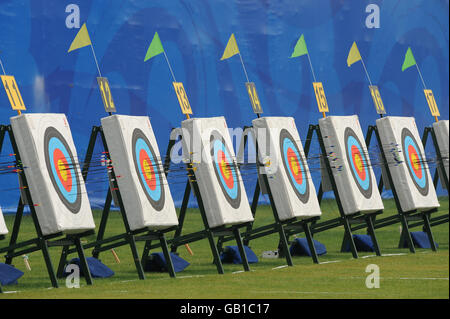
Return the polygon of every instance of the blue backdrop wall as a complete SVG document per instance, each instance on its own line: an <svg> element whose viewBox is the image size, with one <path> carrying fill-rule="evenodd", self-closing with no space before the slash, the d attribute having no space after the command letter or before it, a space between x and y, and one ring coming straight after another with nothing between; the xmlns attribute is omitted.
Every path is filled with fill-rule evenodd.
<svg viewBox="0 0 450 319"><path fill-rule="evenodd" d="M289 58L299 36L304 34L317 79L323 82L331 115L358 114L363 128L374 123L377 116L373 106L362 64L358 62L349 68L345 62L352 43L356 41L373 83L378 84L388 115L415 116L420 131L432 121L416 68L400 71L406 49L411 47L428 87L433 90L443 119L448 119L449 99L449 1L313 0L169 0L94 1L90 0L0 0L0 56L7 73L15 76L28 112L61 112L67 115L79 154L84 154L92 125L98 125L105 114L96 82L97 70L89 47L66 53L79 28L71 28L74 4L79 10L80 27L85 21L104 77L108 77L118 114L149 115L161 150L164 155L170 130L183 120L172 85L172 79L164 57L160 55L144 63L144 56L156 30L159 34L178 81L183 81L195 116L225 116L230 128L248 125L254 117L244 85L245 77L238 57L219 61L230 34L234 32L251 81L255 82L265 115L294 116L301 136L305 136L309 124L317 122L319 116L312 86L312 78L307 57ZM0 174L0 204L4 210L14 209L18 199L17 178L14 174ZM10 108L6 93L0 88L0 124L7 124L14 113ZM369 28L365 21L371 13L365 10L370 3L379 6L380 28ZM88 186L93 206L101 204L106 186ZM183 183L173 183L171 189L177 204L181 200ZM2 151L2 161L6 161L10 148L7 142ZM255 181L247 181L250 196ZM320 176L317 169L313 175L318 185Z"/></svg>

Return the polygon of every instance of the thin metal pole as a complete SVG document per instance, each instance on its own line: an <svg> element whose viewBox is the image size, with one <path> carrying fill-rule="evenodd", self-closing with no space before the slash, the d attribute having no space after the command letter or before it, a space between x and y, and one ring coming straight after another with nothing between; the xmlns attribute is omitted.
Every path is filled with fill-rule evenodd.
<svg viewBox="0 0 450 319"><path fill-rule="evenodd" d="M0 58L0 65L2 69L4 75L6 75L6 73L2 62Z"/></svg>
<svg viewBox="0 0 450 319"><path fill-rule="evenodd" d="M361 56L361 58L362 64L364 69L369 82L371 86L373 85L370 78L367 70L363 60Z"/></svg>
<svg viewBox="0 0 450 319"><path fill-rule="evenodd" d="M164 55L170 70L171 74L173 78L174 82L177 82L172 69L170 63L166 54L165 51L163 51Z"/></svg>
<svg viewBox="0 0 450 319"><path fill-rule="evenodd" d="M92 44L91 42L91 46L90 44L94 58L98 71L100 77L102 77L98 63L94 49Z"/></svg>
<svg viewBox="0 0 450 319"><path fill-rule="evenodd" d="M250 82L248 76L243 60L241 54L239 53L240 60L245 74L247 81L248 82Z"/></svg>
<svg viewBox="0 0 450 319"><path fill-rule="evenodd" d="M313 68L310 57L309 53L307 53L308 59L312 73L314 81L315 82L317 82Z"/></svg>
<svg viewBox="0 0 450 319"><path fill-rule="evenodd" d="M423 84L424 89L427 89L423 78L419 68L417 64L417 63L415 64L418 71L420 77Z"/></svg>

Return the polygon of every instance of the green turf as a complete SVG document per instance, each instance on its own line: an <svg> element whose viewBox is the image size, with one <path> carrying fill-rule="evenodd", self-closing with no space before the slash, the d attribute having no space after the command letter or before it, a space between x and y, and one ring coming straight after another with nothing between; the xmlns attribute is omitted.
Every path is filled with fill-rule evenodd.
<svg viewBox="0 0 450 319"><path fill-rule="evenodd" d="M41 252L34 252L29 255L32 272L26 269L21 257L14 259L13 264L25 273L17 285L2 287L7 293L0 295L0 299L9 298L189 298L203 299L216 298L237 298L248 299L271 298L294 299L315 298L449 298L449 223L433 227L435 239L439 246L438 252L418 248L416 254L411 254L408 249L397 249L400 232L399 224L376 230L382 253L391 256L373 257L373 253L360 253L360 259L351 259L351 253L339 253L343 232L343 226L316 235L315 238L326 245L328 253L319 257L321 264L313 264L310 257L294 257L294 267L282 267L286 264L285 259L260 259L259 263L250 265L252 272L242 272L242 266L225 264L225 275L217 275L207 240L203 240L190 244L195 256L190 256L183 246L178 249L180 256L192 264L186 269L178 274L176 279L170 278L167 273L146 273L147 280L138 280L128 245L115 249L122 263L117 264L110 252L103 252L99 258L117 274L109 279L96 279L93 286L86 286L82 277L80 289L66 289L65 280L59 280L60 288L52 290ZM257 239L250 243L252 249L259 257L263 251L276 249L279 237L275 234L263 238ZM367 275L366 268L370 264L379 265L381 279L380 288L368 289L365 284ZM187 214L183 234L201 229L201 218L197 209L190 209ZM106 235L110 236L124 231L119 212L112 212L108 224ZM268 206L260 206L257 211L255 227L273 222L272 212ZM322 205L323 216L320 220L327 220L339 216L334 201L325 200ZM24 216L20 239L31 238L34 234L34 227L29 216ZM394 202L386 199L383 217L394 213ZM50 248L54 268L57 264L61 248L55 247ZM440 200L441 206L438 215L448 211L448 198L443 196ZM13 216L6 216L6 223L11 231L13 223ZM96 225L99 225L100 211L94 211ZM6 246L8 238L0 243L0 247ZM143 251L143 243L138 243L139 252ZM93 241L95 236L86 238L88 242ZM90 249L86 253L90 257Z"/></svg>

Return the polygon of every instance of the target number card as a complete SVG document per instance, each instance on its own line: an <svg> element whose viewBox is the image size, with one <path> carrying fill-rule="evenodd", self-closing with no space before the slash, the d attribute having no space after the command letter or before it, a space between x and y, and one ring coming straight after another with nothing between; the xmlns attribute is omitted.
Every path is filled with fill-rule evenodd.
<svg viewBox="0 0 450 319"><path fill-rule="evenodd" d="M252 107L255 114L259 114L263 113L261 105L256 89L255 84L252 82L247 82L245 83L247 91L247 92L249 96Z"/></svg>
<svg viewBox="0 0 450 319"><path fill-rule="evenodd" d="M374 85L370 85L369 87L371 94L377 113L378 114L386 114L386 113L383 102L380 95L378 87Z"/></svg>
<svg viewBox="0 0 450 319"><path fill-rule="evenodd" d="M173 82L173 84L179 103L181 109L183 114L192 114L192 112L190 104L186 93L182 82Z"/></svg>
<svg viewBox="0 0 450 319"><path fill-rule="evenodd" d="M440 113L435 100L432 90L428 89L424 89L424 93L429 107L431 112L432 116L440 116Z"/></svg>
<svg viewBox="0 0 450 319"><path fill-rule="evenodd" d="M11 106L13 110L26 110L26 108L22 99L18 86L14 77L14 76L7 75L3 75L1 76L0 76L4 87L10 102Z"/></svg>
<svg viewBox="0 0 450 319"><path fill-rule="evenodd" d="M106 77L97 77L97 80L99 87L102 99L104 106L106 112L116 112L115 104L114 103L111 92L108 80Z"/></svg>
<svg viewBox="0 0 450 319"><path fill-rule="evenodd" d="M318 106L319 112L328 112L328 106L326 98L324 91L322 82L313 82L314 91L315 93Z"/></svg>

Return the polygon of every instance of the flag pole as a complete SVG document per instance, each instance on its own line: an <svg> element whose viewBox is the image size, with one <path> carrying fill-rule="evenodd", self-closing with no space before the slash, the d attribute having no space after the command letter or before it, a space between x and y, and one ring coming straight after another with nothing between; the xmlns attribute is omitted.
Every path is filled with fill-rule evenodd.
<svg viewBox="0 0 450 319"><path fill-rule="evenodd" d="M92 51L93 55L96 65L98 72L100 77L102 77L98 63L94 49L92 43L90 44Z"/></svg>
<svg viewBox="0 0 450 319"><path fill-rule="evenodd" d="M417 63L415 64L420 77L424 88L426 90L427 88L424 81L423 77L417 64ZM436 122L438 122L439 121L437 116L434 116Z"/></svg>
<svg viewBox="0 0 450 319"><path fill-rule="evenodd" d="M0 58L0 65L2 69L4 75L6 75L6 73L2 62Z"/></svg>
<svg viewBox="0 0 450 319"><path fill-rule="evenodd" d="M0 58L0 65L4 75L6 75L6 74L3 63L2 62ZM17 110L19 116L20 114L21 116L21 110Z"/></svg>
<svg viewBox="0 0 450 319"><path fill-rule="evenodd" d="M364 69L365 71L365 73L368 79L370 86L373 86L372 82L369 75L366 67L362 57L361 56L361 61ZM383 119L383 114L379 114L381 119L382 117Z"/></svg>
<svg viewBox="0 0 450 319"><path fill-rule="evenodd" d="M243 60L241 55L239 51L239 55L242 66L248 83L249 81L250 83L248 76Z"/></svg>
<svg viewBox="0 0 450 319"><path fill-rule="evenodd" d="M315 74L313 68L309 53L307 51L307 55L309 63L313 78L314 82L317 82ZM326 116L326 113L324 112L322 112L323 118L327 117Z"/></svg>
<svg viewBox="0 0 450 319"><path fill-rule="evenodd" d="M240 59L245 75L247 82L248 83L250 82L248 76L243 60L241 55L239 51L238 55L239 54ZM260 114L258 113L256 113L258 119L259 117L260 119Z"/></svg>
<svg viewBox="0 0 450 319"><path fill-rule="evenodd" d="M171 66L167 56L165 52L166 51L163 51L165 58L171 73L172 77L175 83L176 82L177 82L175 77L174 74L174 73Z"/></svg>

